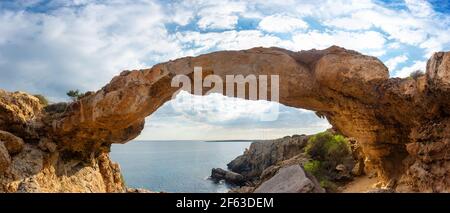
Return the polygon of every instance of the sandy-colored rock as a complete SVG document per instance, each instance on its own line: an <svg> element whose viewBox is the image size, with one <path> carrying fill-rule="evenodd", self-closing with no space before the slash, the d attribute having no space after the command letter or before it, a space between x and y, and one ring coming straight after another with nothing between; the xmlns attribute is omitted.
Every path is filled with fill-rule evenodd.
<svg viewBox="0 0 450 213"><path fill-rule="evenodd" d="M42 106L37 98L31 95L27 94L23 92L8 92L0 89L0 130L7 131L23 139L30 139L30 140L38 138L39 129L37 125L37 120L41 114Z"/></svg>
<svg viewBox="0 0 450 213"><path fill-rule="evenodd" d="M435 53L428 62L426 76L415 78L389 78L387 67L378 59L335 46L323 50L315 50L295 52L278 48L256 48L239 51L221 51L193 57L187 57L155 65L149 69L122 72L97 92L90 93L61 110L45 111L36 97L19 92L12 93L0 90L0 129L23 139L26 144L38 144L41 138L48 137L58 146L55 153L42 153L43 166L31 167L42 169L36 175L42 174L42 179L55 179L54 185L45 187L38 181L42 190L125 191L116 175L117 167L106 157L112 143L125 143L137 137L144 127L144 120L172 97L179 89L171 86L172 78L178 74L193 75L194 67L201 66L205 74L214 74L226 79L225 75L279 75L279 102L287 106L312 110L325 117L341 133L358 141L364 156L364 170L375 170L385 184L399 180L411 190L428 191L449 191L450 165L447 154L450 137L450 52ZM10 191L17 187L18 179L31 175L33 170L18 178L11 174L0 176L0 190ZM21 152L11 158L12 165L30 163L34 165L35 160L24 158ZM60 187L71 185L63 177L73 177L81 182L76 188ZM203 87L204 94L211 88ZM88 184L90 178L94 179Z"/></svg>
<svg viewBox="0 0 450 213"><path fill-rule="evenodd" d="M4 173L9 167L11 163L11 159L7 149L2 141L1 143L0 141L0 175Z"/></svg>
<svg viewBox="0 0 450 213"><path fill-rule="evenodd" d="M0 130L0 141L4 141L3 142L8 151L10 155L16 154L22 151L24 144L23 140L20 138L8 132Z"/></svg>
<svg viewBox="0 0 450 213"><path fill-rule="evenodd" d="M37 193L41 192L40 186L39 186L38 182L31 178L29 178L19 183L18 188L16 192L19 193Z"/></svg>
<svg viewBox="0 0 450 213"><path fill-rule="evenodd" d="M73 152L58 144L58 138L52 137L53 133L52 121L60 118L64 110L56 110L51 107L44 109L37 98L22 92L7 92L0 89L0 192L124 192L125 188L119 166L111 161L108 156L108 148L103 152L97 150L93 153L88 150L78 153Z"/></svg>
<svg viewBox="0 0 450 213"><path fill-rule="evenodd" d="M40 149L42 149L44 151L55 152L57 148L57 146L51 139L44 137L42 138L41 138L38 145Z"/></svg>

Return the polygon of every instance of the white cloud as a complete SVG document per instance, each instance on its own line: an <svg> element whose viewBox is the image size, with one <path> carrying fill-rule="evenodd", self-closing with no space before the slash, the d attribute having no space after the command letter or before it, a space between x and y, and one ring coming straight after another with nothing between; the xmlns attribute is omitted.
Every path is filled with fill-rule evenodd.
<svg viewBox="0 0 450 213"><path fill-rule="evenodd" d="M281 137L294 134L310 134L322 131L330 127L329 123L324 119L320 119L311 111L287 107L276 103L269 103L265 101L251 101L227 97L217 94L212 94L208 96L195 96L191 95L186 92L181 92L175 99L168 102L161 107L154 113L146 119L146 123L145 130L138 139L161 139L165 140L178 139L236 139L269 139ZM261 114L269 112L273 106L279 109L279 115L277 120L260 122ZM175 128L184 134L174 134L173 129Z"/></svg>
<svg viewBox="0 0 450 213"><path fill-rule="evenodd" d="M324 23L329 26L333 26L338 28L350 30L363 30L370 29L372 25L364 20L348 17L344 17L340 18L337 18L329 20L328 20Z"/></svg>
<svg viewBox="0 0 450 213"><path fill-rule="evenodd" d="M202 2L198 4L202 8L198 11L198 15L200 18L197 23L198 27L202 29L233 29L238 22L238 14L246 12L246 2L228 1L219 1L215 3L209 2Z"/></svg>
<svg viewBox="0 0 450 213"><path fill-rule="evenodd" d="M261 121L264 113L269 113L273 110L277 110L277 103L265 101L251 101L227 97L220 94L211 94L207 96L197 96L191 95L183 91L178 94L176 99L172 101L172 106L174 110L192 118L193 119L206 121L210 123L222 123L242 119L247 119L255 121Z"/></svg>
<svg viewBox="0 0 450 213"><path fill-rule="evenodd" d="M413 72L419 70L425 71L426 65L426 61L414 61L414 63L410 66L402 68L402 69L395 73L394 77L398 77L403 78L407 77Z"/></svg>
<svg viewBox="0 0 450 213"><path fill-rule="evenodd" d="M387 46L387 48L392 49L396 49L400 48L401 45L399 44L401 43L395 42L391 43L390 42Z"/></svg>
<svg viewBox="0 0 450 213"><path fill-rule="evenodd" d="M211 14L207 16L203 16L198 22L198 26L202 29L233 29L237 23L238 21L238 16L234 15L215 14Z"/></svg>
<svg viewBox="0 0 450 213"><path fill-rule="evenodd" d="M194 17L193 10L185 3L187 2L184 2L180 4L169 5L166 12L167 14L171 14L168 16L171 17L171 21L175 23L181 25L179 26L184 26L190 23Z"/></svg>
<svg viewBox="0 0 450 213"><path fill-rule="evenodd" d="M394 40L395 43L400 43L417 46L425 49L427 57L432 52L440 49L449 43L448 36L441 36L449 33L448 26L450 22L448 17L437 14L427 1L419 0L407 0L405 3L409 10L397 10L389 9L380 5L372 4L366 8L362 7L355 7L351 12L343 13L334 17L332 16L317 14L317 17L322 18L325 25L341 29L350 30L367 30L373 27L379 29L388 35L388 38Z"/></svg>
<svg viewBox="0 0 450 213"><path fill-rule="evenodd" d="M53 10L46 14L27 12L20 12L0 11L0 48L2 52L0 61L5 61L0 66L0 70L15 70L2 75L6 78L0 78L1 87L11 90L24 90L35 93L41 92L49 96L64 96L66 90L77 88L84 90L96 90L109 81L116 74L122 70L150 66L146 62L153 63L182 55L181 48L168 34L164 26L165 18L159 5L150 2L137 4L118 3L104 4L93 4L77 7L64 7Z"/></svg>
<svg viewBox="0 0 450 213"><path fill-rule="evenodd" d="M413 15L420 17L429 17L433 15L434 13L431 4L424 0L405 0L406 5Z"/></svg>
<svg viewBox="0 0 450 213"><path fill-rule="evenodd" d="M320 49L322 48L326 48L332 45L337 45L342 46L349 49L353 49L365 53L382 50L386 41L385 37L380 33L375 31L355 32L338 31L328 32L311 31L307 33L298 33L293 35L293 47L297 50L306 50L316 48Z"/></svg>
<svg viewBox="0 0 450 213"><path fill-rule="evenodd" d="M396 69L398 65L407 61L408 59L409 58L405 55L399 55L401 56L397 56L393 58L391 58L385 62L385 64L389 69L389 71L392 71Z"/></svg>
<svg viewBox="0 0 450 213"><path fill-rule="evenodd" d="M247 30L237 31L233 30L231 31L203 33L193 31L181 33L177 33L176 37L180 43L185 44L191 45L193 46L189 53L192 54L196 54L201 53L205 51L218 50L235 50L246 49L259 46L266 46L264 47L276 46L281 43L282 40L280 38L270 35L265 35L261 32L257 30Z"/></svg>
<svg viewBox="0 0 450 213"><path fill-rule="evenodd" d="M259 28L265 31L270 32L277 32L279 33L292 32L299 29L305 29L309 26L306 22L301 19L283 15L271 15L273 16L268 16L262 19L259 24Z"/></svg>
<svg viewBox="0 0 450 213"><path fill-rule="evenodd" d="M341 16L351 14L355 12L360 10L371 9L377 6L372 0L344 0L322 1L318 1L313 0L309 1L305 1L297 2L292 5L286 7L292 7L296 8L296 12L315 17L319 17L323 19L332 19Z"/></svg>

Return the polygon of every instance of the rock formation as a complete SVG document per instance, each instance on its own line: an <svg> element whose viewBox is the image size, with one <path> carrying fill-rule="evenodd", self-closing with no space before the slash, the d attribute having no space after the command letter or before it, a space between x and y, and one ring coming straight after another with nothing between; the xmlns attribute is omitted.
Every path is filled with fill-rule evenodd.
<svg viewBox="0 0 450 213"><path fill-rule="evenodd" d="M211 174L210 178L215 181L217 182L223 180L227 182L238 186L244 184L245 180L244 176L240 174L230 171L225 170L220 168L213 168L211 172Z"/></svg>
<svg viewBox="0 0 450 213"><path fill-rule="evenodd" d="M228 169L243 176L246 181L240 188L233 188L229 191L238 193L247 192L257 192L256 189L263 185L276 187L271 189L276 189L280 192L292 192L292 190L299 192L321 192L326 190L329 192L339 192L338 188L346 184L355 177L362 175L363 171L359 171L360 168L364 169L364 162L361 166L360 161L361 151L357 142L351 138L345 138L345 147L349 147L349 152L344 155L337 156L336 152L324 146L317 145L319 135L322 142L329 137L340 136L337 132L332 129L328 129L327 131L313 135L298 135L288 136L273 140L268 140L256 141L251 144L249 149L245 150L243 154L237 157L228 164ZM301 166L301 171L296 168L291 171L299 175L299 179L286 179L284 175L281 171L293 166ZM333 159L331 163L328 160L318 156L312 156L307 152L314 147L316 153L325 153ZM304 172L305 165L312 165L311 162L317 162L321 164L314 168L315 174L310 171ZM301 183L312 183L316 187L309 187L303 188ZM264 186L259 192L268 192ZM292 185L295 189L290 188L286 185ZM354 173L350 172L353 170L359 170ZM325 189L322 188L320 182L324 185ZM279 186L280 184L286 187Z"/></svg>
<svg viewBox="0 0 450 213"><path fill-rule="evenodd" d="M225 75L280 75L280 102L288 106L313 110L327 118L332 125L346 136L353 137L360 142L368 163L379 173L385 183L406 191L450 191L450 156L448 150L450 142L450 53L435 53L428 62L425 76L414 78L389 78L388 69L378 59L334 46L327 49L294 52L278 48L256 48L240 51L223 51L192 57L188 57L155 65L149 69L122 72L119 76L114 77L110 83L96 92L87 94L79 100L71 104L63 111L44 110L37 99L23 93L0 92L0 129L24 140L23 150L18 153L5 152L6 145L0 147L1 170L0 185L3 191L16 191L20 183L27 184L31 178L44 191L124 191L117 165L112 163L107 154L112 143L125 143L139 135L144 125L144 119L172 97L179 88L171 87L171 79L178 74L192 75L195 66L201 66L205 72L218 75L225 79ZM40 142L54 148L40 149ZM205 87L204 92L211 88Z"/></svg>
<svg viewBox="0 0 450 213"><path fill-rule="evenodd" d="M300 165L292 165L287 167L281 168L276 175L264 182L258 187L255 189L254 193L308 193L312 192L317 193L322 193L326 191L318 184L317 180L310 180L315 177L308 177Z"/></svg>
<svg viewBox="0 0 450 213"><path fill-rule="evenodd" d="M19 92L11 93L0 90L0 192L124 192L125 188L118 165L110 161L108 153L100 151L81 154L67 150L52 136L50 123L55 118L60 116L59 114L46 112L40 104L38 99L33 96Z"/></svg>
<svg viewBox="0 0 450 213"><path fill-rule="evenodd" d="M244 175L246 179L251 180L260 177L264 170L271 166L283 161L291 158L300 154L304 152L304 148L308 140L308 136L304 135L295 135L291 137L289 136L280 139L264 141L256 141L251 144L248 150L246 150L244 154L237 157L234 160L227 164L228 168L232 171Z"/></svg>

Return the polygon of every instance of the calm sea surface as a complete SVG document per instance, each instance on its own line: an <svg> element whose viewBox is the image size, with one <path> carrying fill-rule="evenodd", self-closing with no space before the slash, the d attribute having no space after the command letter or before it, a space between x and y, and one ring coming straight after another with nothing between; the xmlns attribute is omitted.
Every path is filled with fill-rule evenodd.
<svg viewBox="0 0 450 213"><path fill-rule="evenodd" d="M245 148L249 148L250 142L215 142L193 141L133 141L126 144L114 144L112 147L111 156L112 160L119 163L126 182L127 186L137 188L144 188L155 191L176 192L226 192L230 187L223 183L217 184L208 179L211 173L211 169L218 167L226 169L226 164L244 152Z"/></svg>

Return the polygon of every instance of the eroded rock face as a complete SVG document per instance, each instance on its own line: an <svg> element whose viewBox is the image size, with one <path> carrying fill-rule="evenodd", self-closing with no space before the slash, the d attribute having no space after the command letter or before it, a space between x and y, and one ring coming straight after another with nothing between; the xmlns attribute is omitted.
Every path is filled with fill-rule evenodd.
<svg viewBox="0 0 450 213"><path fill-rule="evenodd" d="M8 132L0 130L0 141L2 141L7 150L8 150L9 154L16 154L21 152L23 148L24 144L23 146L24 143L22 139Z"/></svg>
<svg viewBox="0 0 450 213"><path fill-rule="evenodd" d="M50 129L52 128L46 122L60 116L56 114L48 114L43 111L43 107L35 97L22 93L11 93L0 90L0 192L124 192L125 188L118 165L111 162L107 152L98 152L87 154L79 154L64 149L58 142L57 138L53 138Z"/></svg>
<svg viewBox="0 0 450 213"><path fill-rule="evenodd" d="M308 140L308 136L304 135L295 135L291 137L289 136L279 139L267 141L257 141L252 143L249 148L244 154L237 157L227 165L230 170L236 172L245 176L249 180L259 178L265 169L277 163L291 158L304 152L304 148Z"/></svg>
<svg viewBox="0 0 450 213"><path fill-rule="evenodd" d="M0 174L3 174L9 167L11 163L11 159L7 149L3 142L0 142Z"/></svg>
<svg viewBox="0 0 450 213"><path fill-rule="evenodd" d="M365 166L374 168L387 184L400 180L400 185L408 190L431 191L449 191L449 159L447 154L450 128L449 122L450 90L449 69L450 53L435 53L428 63L426 76L417 78L389 79L388 69L376 58L360 54L356 52L334 46L327 49L295 52L277 48L256 48L240 51L222 51L194 57L187 57L159 64L149 69L122 72L119 76L114 77L110 83L95 93L90 93L78 101L71 104L65 109L50 113L43 110L36 99L23 93L10 93L0 90L0 129L11 133L21 138L32 147L36 146L42 137L48 138L57 145L58 160L52 162L61 162L65 159L63 168L69 165L71 159L82 163L70 168L71 175L78 175L85 168L92 168L92 173L107 174L107 183L116 183L108 172L102 171L98 166L103 165L111 171L116 169L108 163L99 163L108 152L112 143L125 143L139 135L144 125L144 118L155 111L170 98L179 89L171 86L171 79L178 74L192 75L195 66L202 66L204 73L215 74L225 79L225 75L280 75L279 102L288 106L313 110L326 117L333 126L345 135L357 139L366 157ZM1 186L7 185L18 178L11 177L9 182L3 178ZM104 190L108 189L99 182L99 186L90 191ZM56 179L61 170L55 169ZM43 166L41 171L54 167ZM204 94L211 88L203 87ZM48 158L48 151L45 151L44 159Z"/></svg>
<svg viewBox="0 0 450 213"><path fill-rule="evenodd" d="M237 185L242 185L245 181L245 177L240 174L230 171L225 170L220 168L213 168L211 172L211 174L210 178L215 181L218 181L223 180L229 183Z"/></svg>

